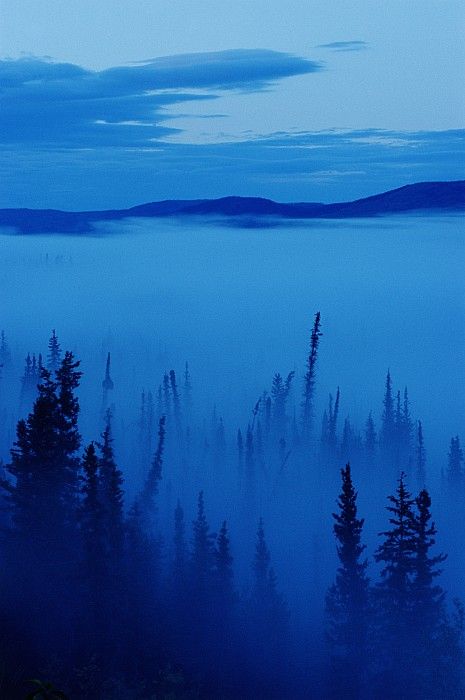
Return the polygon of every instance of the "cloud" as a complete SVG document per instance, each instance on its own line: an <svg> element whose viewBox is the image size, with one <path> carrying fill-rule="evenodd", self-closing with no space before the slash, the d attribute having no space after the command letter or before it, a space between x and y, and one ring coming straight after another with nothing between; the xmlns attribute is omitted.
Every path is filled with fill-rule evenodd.
<svg viewBox="0 0 465 700"><path fill-rule="evenodd" d="M345 41L335 42L324 44L319 45L315 48L322 48L330 50L339 52L344 51L361 51L367 49L369 45L366 42L358 40L354 40L352 41Z"/></svg>
<svg viewBox="0 0 465 700"><path fill-rule="evenodd" d="M465 154L465 130L434 132L405 132L389 130L337 130L251 135L248 140L216 143L190 144L169 142L106 148L59 148L44 150L27 147L5 147L0 155L0 206L74 209L78 210L128 207L142 202L176 198L183 199L236 195L269 197L279 201L341 201L358 198L418 181L464 179L463 165Z"/></svg>
<svg viewBox="0 0 465 700"><path fill-rule="evenodd" d="M323 69L320 63L286 53L257 49L244 49L208 53L186 54L151 59L125 66L112 67L101 71L92 71L70 63L56 63L45 58L25 57L20 59L0 61L0 81L3 106L0 115L0 132L3 143L30 143L54 146L66 146L141 145L149 139L159 138L174 131L161 124L167 118L162 109L172 104L202 99L213 99L225 91L263 91L278 80L292 76L313 73Z"/></svg>

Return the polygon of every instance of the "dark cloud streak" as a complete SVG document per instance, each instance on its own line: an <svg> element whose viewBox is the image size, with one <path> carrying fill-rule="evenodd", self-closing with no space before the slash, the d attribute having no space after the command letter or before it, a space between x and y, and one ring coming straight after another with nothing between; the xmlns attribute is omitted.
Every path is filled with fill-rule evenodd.
<svg viewBox="0 0 465 700"><path fill-rule="evenodd" d="M168 118L161 110L166 107L181 102L203 99L214 99L218 93L237 90L259 92L267 89L276 81L287 77L317 72L323 68L321 64L304 58L274 51L257 49L249 50L242 49L208 53L186 54L152 59L136 64L111 68L100 71L91 71L69 63L56 63L40 58L26 58L0 61L0 92L3 104L0 116L0 132L3 143L9 144L34 142L43 146L102 146L106 145L125 146L138 145L166 135L171 129L159 124Z"/></svg>
<svg viewBox="0 0 465 700"><path fill-rule="evenodd" d="M345 41L335 42L324 44L319 45L315 48L321 48L339 52L358 51L362 51L368 48L369 46L366 42L358 40L351 41Z"/></svg>

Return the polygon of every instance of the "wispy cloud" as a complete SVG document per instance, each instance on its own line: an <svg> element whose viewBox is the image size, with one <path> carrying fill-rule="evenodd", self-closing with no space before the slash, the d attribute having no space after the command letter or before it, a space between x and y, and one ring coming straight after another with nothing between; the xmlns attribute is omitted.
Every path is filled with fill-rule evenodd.
<svg viewBox="0 0 465 700"><path fill-rule="evenodd" d="M28 143L70 146L140 145L149 138L158 138L172 132L163 122L168 118L163 109L170 105L195 100L210 100L227 91L263 91L279 80L287 77L317 72L323 68L320 63L286 53L257 49L247 49L206 53L186 54L156 58L125 66L119 66L100 71L92 71L70 63L56 63L45 58L26 57L21 59L0 61L0 82L3 105L0 115L0 137L3 143Z"/></svg>
<svg viewBox="0 0 465 700"><path fill-rule="evenodd" d="M387 130L361 129L356 131L334 130L256 135L250 132L248 140L196 144L157 142L112 147L35 149L28 145L5 147L0 152L0 181L3 185L0 206L22 206L82 209L117 208L160 199L218 197L226 195L264 196L283 201L340 201L358 198L418 181L437 180L456 180L464 178L465 130L434 132L406 132Z"/></svg>
<svg viewBox="0 0 465 700"><path fill-rule="evenodd" d="M361 51L367 49L369 46L369 44L363 41L359 40L353 40L351 41L341 41L318 45L316 48L321 48L339 52L344 51Z"/></svg>

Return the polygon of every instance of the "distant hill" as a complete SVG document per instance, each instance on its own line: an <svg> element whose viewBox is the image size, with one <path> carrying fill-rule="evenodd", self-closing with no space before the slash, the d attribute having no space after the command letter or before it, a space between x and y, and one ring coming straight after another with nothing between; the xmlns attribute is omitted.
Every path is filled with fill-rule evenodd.
<svg viewBox="0 0 465 700"><path fill-rule="evenodd" d="M416 183L376 195L349 202L327 204L306 202L296 203L280 203L264 198L231 196L218 199L190 200L168 200L139 205L128 209L99 211L71 212L48 209L0 209L0 226L13 228L22 233L84 233L93 231L96 223L103 221L114 221L129 218L146 218L180 216L208 216L235 217L240 224L240 217L259 220L274 219L339 219L382 216L404 213L465 212L465 180L457 181Z"/></svg>

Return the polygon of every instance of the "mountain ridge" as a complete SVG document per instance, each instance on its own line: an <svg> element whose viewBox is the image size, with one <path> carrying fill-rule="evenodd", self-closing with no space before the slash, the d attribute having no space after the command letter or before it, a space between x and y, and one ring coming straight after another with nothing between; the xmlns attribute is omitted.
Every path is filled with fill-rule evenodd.
<svg viewBox="0 0 465 700"><path fill-rule="evenodd" d="M461 212L465 210L465 180L425 182L411 184L352 201L331 203L309 202L284 203L265 198L232 196L213 199L179 200L166 200L145 203L128 208L77 212L52 209L0 209L0 226L16 229L20 233L89 233L95 229L95 224L105 221L115 221L130 218L158 218L174 216L212 216L233 217L240 222L240 217L255 217L258 221L267 216L275 219L337 219L375 217L407 213Z"/></svg>

